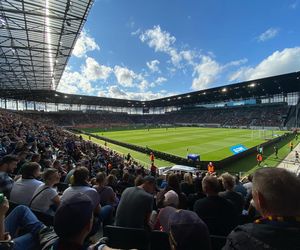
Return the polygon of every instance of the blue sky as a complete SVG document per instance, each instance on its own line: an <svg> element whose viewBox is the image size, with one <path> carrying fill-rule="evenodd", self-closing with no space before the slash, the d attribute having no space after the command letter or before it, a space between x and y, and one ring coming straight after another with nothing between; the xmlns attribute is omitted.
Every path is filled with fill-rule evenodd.
<svg viewBox="0 0 300 250"><path fill-rule="evenodd" d="M300 0L280 0L266 1L256 0L248 1L234 0L228 1L204 0L95 0L87 21L73 51L72 55L58 88L62 92L119 98L126 99L147 100L219 86L242 81L293 72L300 70Z"/></svg>

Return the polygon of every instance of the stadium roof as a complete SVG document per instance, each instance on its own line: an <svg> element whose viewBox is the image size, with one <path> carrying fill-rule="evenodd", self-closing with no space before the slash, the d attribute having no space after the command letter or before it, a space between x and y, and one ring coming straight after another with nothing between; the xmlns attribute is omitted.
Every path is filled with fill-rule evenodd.
<svg viewBox="0 0 300 250"><path fill-rule="evenodd" d="M0 88L3 89L39 90L52 90L56 89L76 41L86 19L92 4L94 0L0 0Z"/></svg>
<svg viewBox="0 0 300 250"><path fill-rule="evenodd" d="M21 100L54 103L79 104L104 106L127 107L153 107L176 106L192 105L198 103L208 103L232 100L237 100L241 99L266 97L278 94L285 94L295 92L300 92L300 71L298 72L292 73L254 80L214 88L205 90L197 91L150 101L139 101L120 99L90 96L66 94L50 90L26 90L0 89L0 97Z"/></svg>

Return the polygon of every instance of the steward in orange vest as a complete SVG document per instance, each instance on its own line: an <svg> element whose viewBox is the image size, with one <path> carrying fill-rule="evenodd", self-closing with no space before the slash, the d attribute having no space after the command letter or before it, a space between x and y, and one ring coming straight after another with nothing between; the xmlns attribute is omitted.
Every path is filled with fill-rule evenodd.
<svg viewBox="0 0 300 250"><path fill-rule="evenodd" d="M212 162L209 162L208 166L207 167L208 174L209 173L211 174L215 172L215 168Z"/></svg>

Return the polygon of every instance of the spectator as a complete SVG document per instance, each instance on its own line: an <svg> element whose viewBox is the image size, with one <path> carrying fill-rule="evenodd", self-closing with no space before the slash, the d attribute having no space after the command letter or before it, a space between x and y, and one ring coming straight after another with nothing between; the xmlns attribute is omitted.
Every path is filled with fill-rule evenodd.
<svg viewBox="0 0 300 250"><path fill-rule="evenodd" d="M77 195L64 199L58 209L55 215L54 220L54 229L58 237L53 243L52 250L79 250L84 249L84 243L86 238L92 230L93 224L93 211L98 207L95 207L96 203L91 200L89 196L81 193L78 193Z"/></svg>
<svg viewBox="0 0 300 250"><path fill-rule="evenodd" d="M109 174L106 178L106 185L111 187L115 193L116 190L117 184L117 179L115 175Z"/></svg>
<svg viewBox="0 0 300 250"><path fill-rule="evenodd" d="M181 191L177 174L170 174L168 178L168 184L165 189L164 189L157 194L157 207L159 208L163 206L163 204L164 194L170 190L172 190L176 192L179 198L179 203L178 207L182 209L186 209L187 207L187 199L186 195L182 192Z"/></svg>
<svg viewBox="0 0 300 250"><path fill-rule="evenodd" d="M12 210L10 214L5 218L5 214L6 214L9 208L9 203L5 197L4 200L0 205L0 226L1 228L0 233L0 237L1 241L7 241L12 238L14 243L13 250L26 250L39 249L38 233L44 226L36 217L31 211L28 207L22 205L18 206ZM22 234L19 233L22 232Z"/></svg>
<svg viewBox="0 0 300 250"><path fill-rule="evenodd" d="M182 183L181 181L180 187L182 192L188 197L190 196L188 195L195 193L195 186L194 186L192 177L190 173L185 173L184 175L184 179Z"/></svg>
<svg viewBox="0 0 300 250"><path fill-rule="evenodd" d="M237 216L241 216L242 214L243 209L244 205L244 200L241 194L234 191L235 181L234 177L228 173L223 173L221 176L222 184L225 190L224 192L220 192L219 195L220 196L231 202L234 206Z"/></svg>
<svg viewBox="0 0 300 250"><path fill-rule="evenodd" d="M15 182L11 191L10 200L15 203L19 204L26 205L28 206L31 200L33 195L36 190L43 182L42 182L36 179L39 178L41 174L40 170L40 166L38 163L32 162L28 162L22 166L21 170L22 177Z"/></svg>
<svg viewBox="0 0 300 250"><path fill-rule="evenodd" d="M240 193L243 197L245 199L247 195L247 190L242 184L240 181L240 179L238 175L235 175L235 184L234 191Z"/></svg>
<svg viewBox="0 0 300 250"><path fill-rule="evenodd" d="M99 222L95 222L95 227L93 231L93 232L98 229L99 224L102 220L103 224L103 225L110 224L112 219L112 214L113 208L109 205L101 207L100 204L99 194L98 193L94 188L90 187L89 180L89 172L87 168L85 167L79 167L74 171L72 185L64 191L62 196L61 199L62 202L67 199L71 198L72 196L77 195L80 193L83 193L90 197L94 204L93 207L95 208L94 212L95 216L99 217Z"/></svg>
<svg viewBox="0 0 300 250"><path fill-rule="evenodd" d="M0 192L2 193L8 198L10 197L10 193L13 186L14 181L13 180L8 174L9 174L13 173L17 166L18 160L16 156L11 155L7 155L3 157L0 162Z"/></svg>
<svg viewBox="0 0 300 250"><path fill-rule="evenodd" d="M196 173L196 176L193 181L195 189L195 193L199 192L200 189L202 192L202 176L201 178L200 173L198 170Z"/></svg>
<svg viewBox="0 0 300 250"><path fill-rule="evenodd" d="M123 175L122 180L120 180L117 184L117 191L119 195L121 195L125 189L132 186L132 185L129 180L130 176L128 172L127 174L126 171Z"/></svg>
<svg viewBox="0 0 300 250"><path fill-rule="evenodd" d="M205 223L198 217L196 213L186 210L178 210L172 207L165 207L160 215L162 223L162 230L168 232L170 236L170 244L172 249L181 250L196 250L200 249L207 250L211 249L208 229Z"/></svg>
<svg viewBox="0 0 300 250"><path fill-rule="evenodd" d="M154 164L153 160L150 167L150 169L151 175L155 177L156 177L158 169Z"/></svg>
<svg viewBox="0 0 300 250"><path fill-rule="evenodd" d="M239 226L233 230L227 238L227 241L224 250L231 250L254 249L258 250L267 249L286 249L293 250L300 249L300 226L299 222L300 210L300 195L299 191L300 187L300 180L293 173L281 168L263 168L255 171L253 178L253 199L255 207L260 213L262 218L255 221L256 222Z"/></svg>
<svg viewBox="0 0 300 250"><path fill-rule="evenodd" d="M155 178L151 176L146 176L144 179L142 184L136 187L131 187L126 189L123 193L121 197L119 205L117 209L116 216L116 224L117 226L137 228L143 228L150 229L149 221L151 213L153 209L153 194L155 190Z"/></svg>
<svg viewBox="0 0 300 250"><path fill-rule="evenodd" d="M247 180L249 181L242 185L246 188L247 192L247 195L251 194L252 190L252 180L253 176L252 174L248 175L247 179L249 179Z"/></svg>
<svg viewBox="0 0 300 250"><path fill-rule="evenodd" d="M56 210L60 203L60 198L55 188L54 187L55 184L59 183L60 178L60 174L59 174L57 169L51 168L47 168L43 174L43 179L45 183L39 186L34 193L31 200L29 205L32 209L46 213L53 214Z"/></svg>
<svg viewBox="0 0 300 250"><path fill-rule="evenodd" d="M169 208L168 207L178 208L179 200L178 196L176 192L172 190L171 190L164 194L163 206L164 207L160 209L158 215L157 212L153 212L151 216L151 220L153 224L153 229L158 230L166 231L167 232L161 225L163 224L166 225L168 217L163 214L167 214L169 213L164 211L166 208L167 212ZM162 219L162 223L161 221Z"/></svg>
<svg viewBox="0 0 300 250"><path fill-rule="evenodd" d="M220 188L218 180L215 176L207 176L203 179L202 186L203 190L207 197L200 199L196 202L194 206L194 210L198 215L207 225L211 234L220 235L226 236L236 225L237 217L236 219L236 214L234 211L234 206L230 202L223 198L217 195Z"/></svg>
<svg viewBox="0 0 300 250"><path fill-rule="evenodd" d="M112 188L110 186L106 186L106 174L103 172L99 172L96 177L96 184L94 187L97 191L98 192L101 206L110 205L114 207L116 207L118 202L116 195Z"/></svg>
<svg viewBox="0 0 300 250"><path fill-rule="evenodd" d="M40 163L41 157L42 156L38 153L34 153L31 158L31 162L33 162Z"/></svg>

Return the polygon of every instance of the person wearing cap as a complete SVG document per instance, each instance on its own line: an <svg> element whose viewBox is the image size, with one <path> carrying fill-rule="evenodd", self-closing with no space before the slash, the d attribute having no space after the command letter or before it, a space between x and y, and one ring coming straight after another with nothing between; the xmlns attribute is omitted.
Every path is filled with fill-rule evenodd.
<svg viewBox="0 0 300 250"><path fill-rule="evenodd" d="M169 233L169 237L170 245L172 250L199 250L197 249L206 250L210 250L211 247L208 228L204 222L200 219L196 213L188 210L181 209L179 210L173 207L169 206L161 210L160 216L161 230Z"/></svg>
<svg viewBox="0 0 300 250"><path fill-rule="evenodd" d="M142 228L149 229L150 227L149 222L151 213L153 209L153 193L155 192L156 184L154 176L146 176L143 180L142 184L138 186L125 189L122 195L116 212L116 216L115 220L117 226L125 227L138 228Z"/></svg>
<svg viewBox="0 0 300 250"><path fill-rule="evenodd" d="M22 178L17 180L14 184L10 195L10 200L15 203L19 204L26 205L28 206L32 198L33 194L36 190L43 182L42 182L36 179L39 178L41 174L41 168L39 164L34 162L28 162L23 165L21 169Z"/></svg>
<svg viewBox="0 0 300 250"><path fill-rule="evenodd" d="M10 197L10 193L13 186L14 181L13 180L9 175L10 174L14 171L17 166L18 160L16 156L10 155L5 155L0 161L0 192L2 193L8 198Z"/></svg>
<svg viewBox="0 0 300 250"><path fill-rule="evenodd" d="M58 238L57 238L51 242L52 248L50 249L57 250L82 250L88 247L84 247L84 243L87 237L91 231L93 226L93 212L95 209L95 204L88 195L82 193L78 193L77 195L68 198L64 200L58 208L55 215L54 220L54 230ZM50 245L49 243L46 245Z"/></svg>
<svg viewBox="0 0 300 250"><path fill-rule="evenodd" d="M228 235L226 244L222 250L234 250L253 249L257 250L268 249L296 250L300 249L300 179L294 173L282 168L260 168L253 175L253 185L252 190L254 205L256 209L260 214L261 218L251 223L238 226Z"/></svg>

